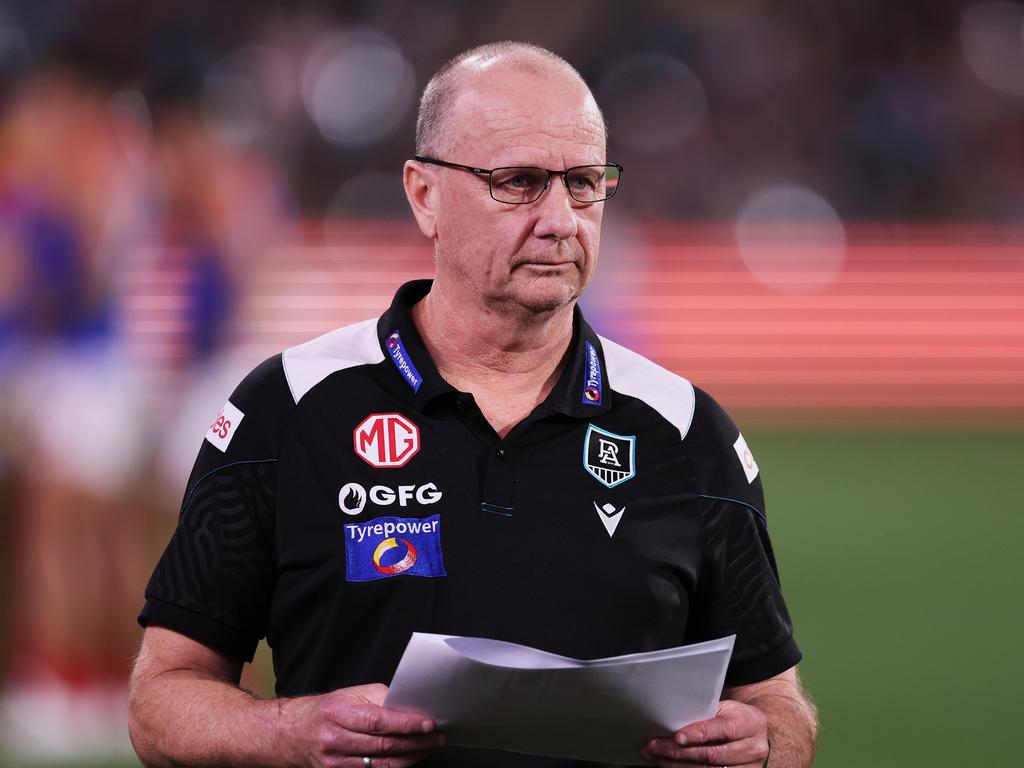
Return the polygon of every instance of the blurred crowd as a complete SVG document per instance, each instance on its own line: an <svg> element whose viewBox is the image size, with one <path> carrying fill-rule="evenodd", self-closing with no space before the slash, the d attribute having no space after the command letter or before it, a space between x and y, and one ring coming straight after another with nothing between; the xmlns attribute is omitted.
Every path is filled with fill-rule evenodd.
<svg viewBox="0 0 1024 768"><path fill-rule="evenodd" d="M188 468L168 455L183 441L194 450L225 386L238 375L231 354L244 334L237 312L268 243L287 242L305 221L406 218L399 168L411 151L417 95L434 69L463 48L494 39L525 39L547 46L575 64L594 89L612 130L608 158L624 165L628 194L616 200L618 215L635 219L733 220L767 186L797 189L783 215L850 220L962 219L1024 221L1024 6L1017 2L796 3L578 0L499 2L387 0L343 3L177 2L148 3L35 1L0 5L0 588L0 735L11 752L81 756L124 749L125 676L138 638L134 620L157 545L176 509ZM175 352L157 380L125 333L124 314L134 297L131 275L145 268L176 276L167 297L179 319L161 341Z"/></svg>

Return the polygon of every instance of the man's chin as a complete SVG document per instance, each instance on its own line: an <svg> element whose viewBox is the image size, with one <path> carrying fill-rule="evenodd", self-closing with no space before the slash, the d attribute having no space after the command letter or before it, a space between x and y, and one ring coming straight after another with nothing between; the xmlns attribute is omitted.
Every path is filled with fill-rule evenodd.
<svg viewBox="0 0 1024 768"><path fill-rule="evenodd" d="M510 297L514 303L533 314L542 314L554 312L571 304L579 296L579 291L576 285L564 281L546 280L539 280L513 290Z"/></svg>

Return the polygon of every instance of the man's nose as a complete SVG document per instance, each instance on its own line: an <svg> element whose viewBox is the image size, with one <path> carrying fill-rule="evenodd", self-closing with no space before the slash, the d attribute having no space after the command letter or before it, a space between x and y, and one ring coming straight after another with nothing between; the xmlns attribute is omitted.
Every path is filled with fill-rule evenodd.
<svg viewBox="0 0 1024 768"><path fill-rule="evenodd" d="M549 179L547 186L540 199L536 202L537 210L537 221L535 227L535 235L542 237L552 237L558 240L568 239L576 235L578 228L577 212L573 206L574 200L569 194L564 175L556 178L553 174Z"/></svg>

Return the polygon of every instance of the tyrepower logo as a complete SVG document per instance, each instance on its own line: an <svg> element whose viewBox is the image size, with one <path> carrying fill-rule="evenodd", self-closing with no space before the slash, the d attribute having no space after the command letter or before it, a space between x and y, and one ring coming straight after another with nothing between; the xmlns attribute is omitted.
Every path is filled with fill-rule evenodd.
<svg viewBox="0 0 1024 768"><path fill-rule="evenodd" d="M420 434L417 426L401 414L390 413L388 414L372 414L356 427L353 434L355 452L367 463L377 468L395 468L405 466L420 449Z"/></svg>

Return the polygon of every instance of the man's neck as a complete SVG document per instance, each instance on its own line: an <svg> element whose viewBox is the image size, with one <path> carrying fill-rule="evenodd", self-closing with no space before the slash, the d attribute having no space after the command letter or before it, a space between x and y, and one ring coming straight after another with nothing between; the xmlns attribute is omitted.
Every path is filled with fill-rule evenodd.
<svg viewBox="0 0 1024 768"><path fill-rule="evenodd" d="M457 389L472 392L485 411L483 400L493 397L509 398L529 409L543 401L553 388L564 366L572 335L573 303L549 312L535 313L474 305L474 310L468 313L463 302L451 302L443 291L435 288L412 309L413 320L442 377Z"/></svg>

